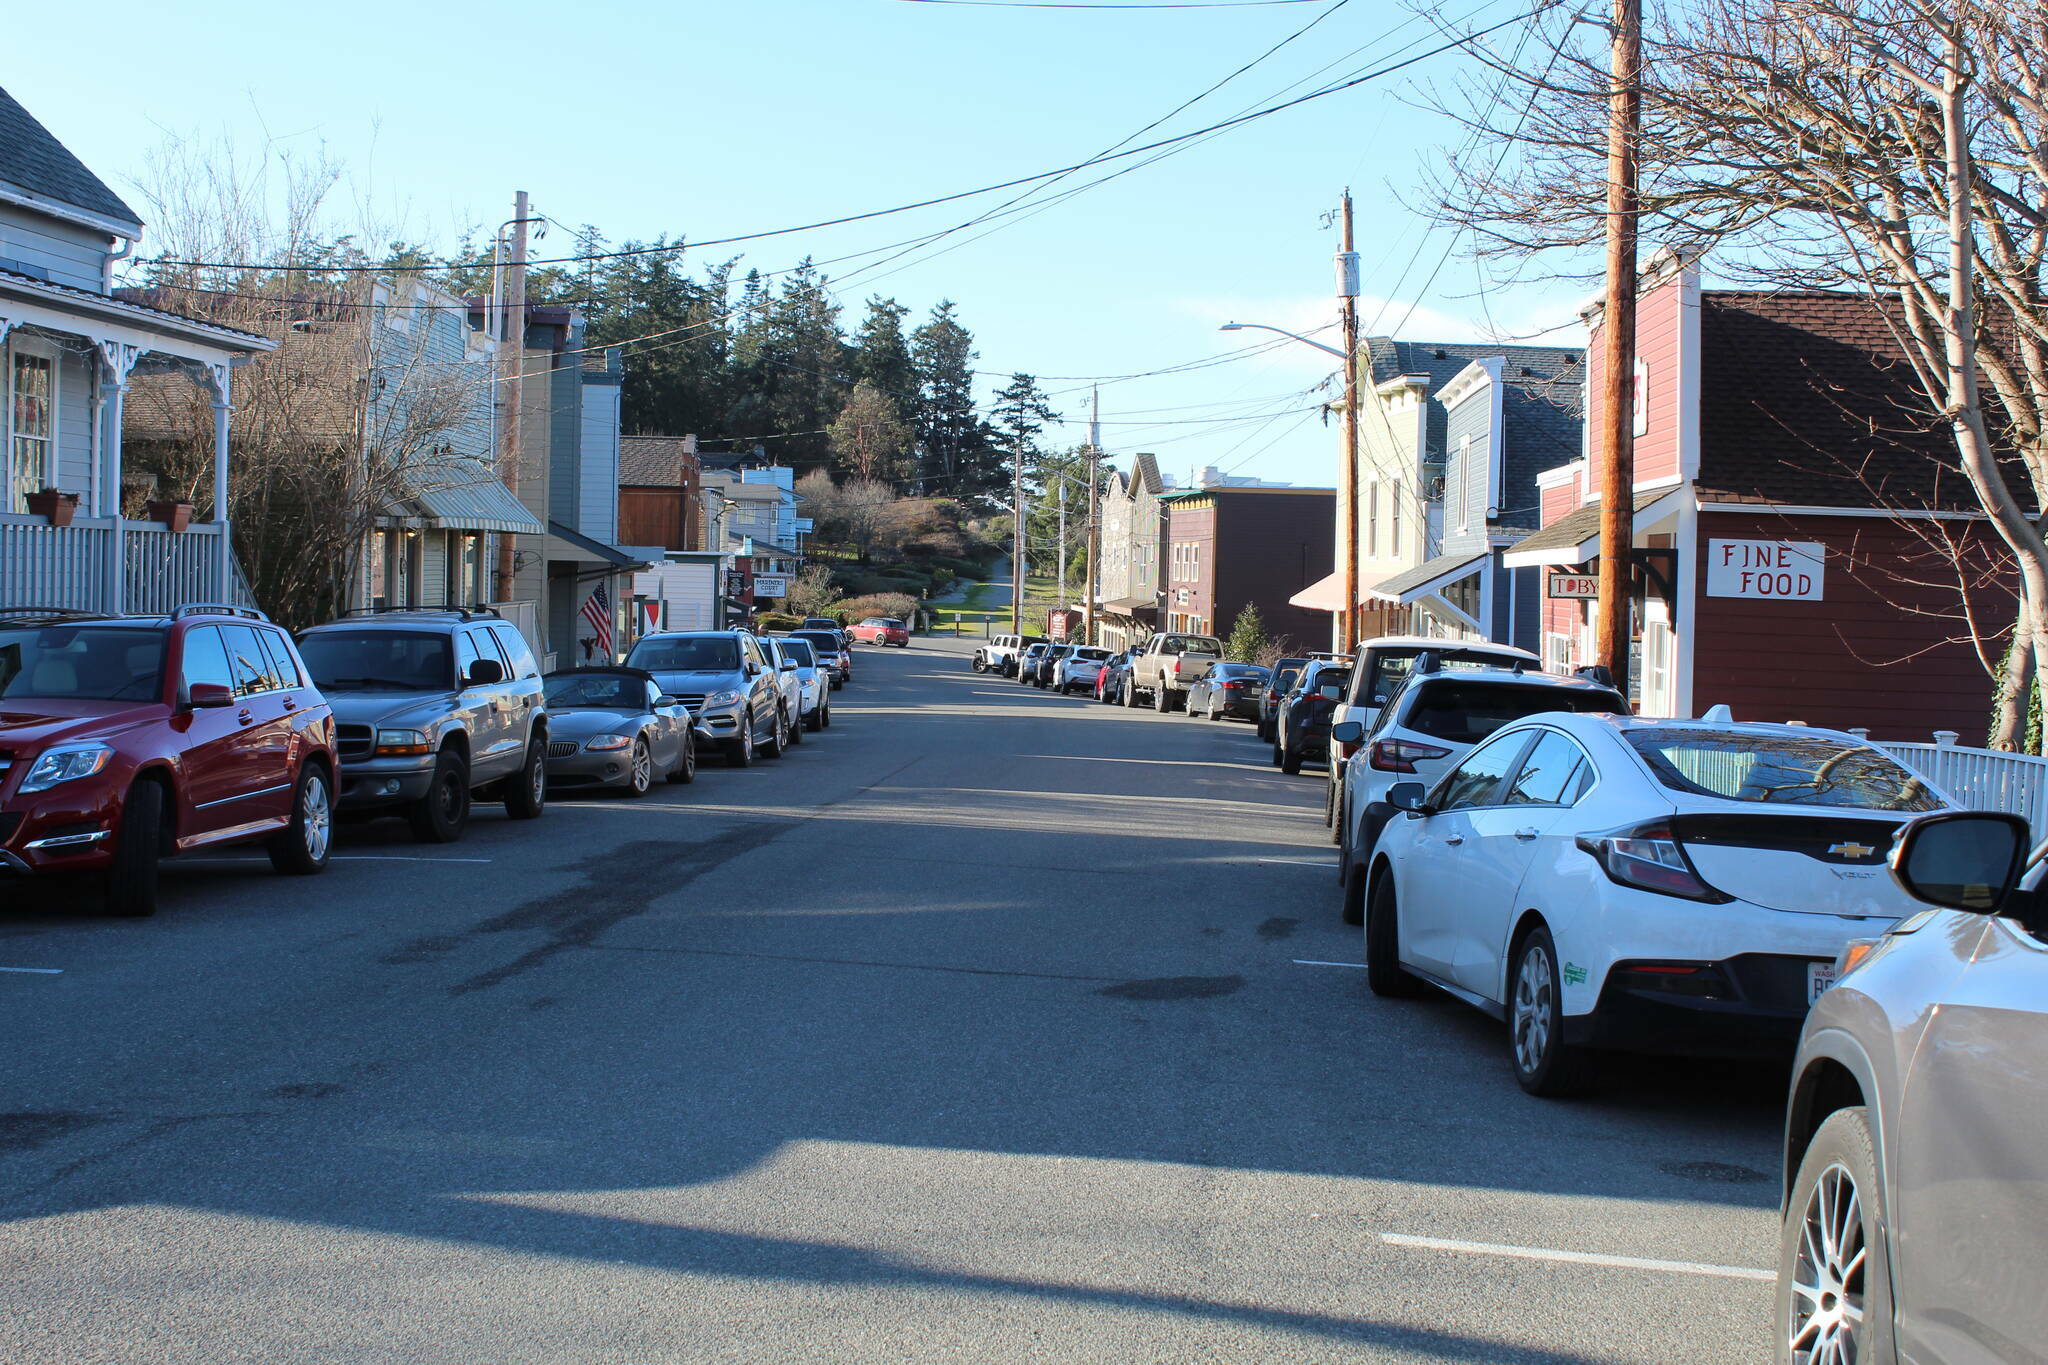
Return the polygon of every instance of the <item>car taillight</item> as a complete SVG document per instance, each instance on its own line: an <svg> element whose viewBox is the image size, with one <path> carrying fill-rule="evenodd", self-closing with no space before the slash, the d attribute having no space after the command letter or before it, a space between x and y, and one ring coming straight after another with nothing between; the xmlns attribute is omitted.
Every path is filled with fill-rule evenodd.
<svg viewBox="0 0 2048 1365"><path fill-rule="evenodd" d="M1417 761L1441 759L1450 756L1451 749L1403 739L1382 739L1373 742L1368 764L1377 771L1412 774L1418 770L1414 766Z"/></svg>
<svg viewBox="0 0 2048 1365"><path fill-rule="evenodd" d="M1618 884L1688 899L1712 903L1726 903L1734 898L1711 887L1699 876L1667 822L1657 822L1578 836L1576 845L1599 862L1604 872Z"/></svg>
<svg viewBox="0 0 2048 1365"><path fill-rule="evenodd" d="M1222 688L1228 690L1241 690L1246 684L1236 681L1227 681L1218 685Z"/></svg>

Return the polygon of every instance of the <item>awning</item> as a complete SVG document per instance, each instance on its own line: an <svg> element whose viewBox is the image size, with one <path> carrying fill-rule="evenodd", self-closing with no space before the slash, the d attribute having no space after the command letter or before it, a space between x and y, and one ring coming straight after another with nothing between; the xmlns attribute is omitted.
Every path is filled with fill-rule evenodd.
<svg viewBox="0 0 2048 1365"><path fill-rule="evenodd" d="M1490 557L1490 549L1441 555L1405 572L1380 581L1367 590L1367 597L1400 605L1412 604L1422 598L1440 593L1442 589L1477 572Z"/></svg>
<svg viewBox="0 0 2048 1365"><path fill-rule="evenodd" d="M522 502L479 461L427 462L401 472L406 487L383 511L386 516L429 529L462 532L495 532L532 535L545 534L547 529Z"/></svg>
<svg viewBox="0 0 2048 1365"><path fill-rule="evenodd" d="M1334 614L1341 610L1343 595L1342 570L1327 575L1289 598L1289 604L1306 609ZM1367 602L1362 598L1355 606L1364 606Z"/></svg>
<svg viewBox="0 0 2048 1365"><path fill-rule="evenodd" d="M1133 616L1140 612L1150 612L1156 610L1156 600L1152 598L1128 597L1103 601L1100 605L1100 611L1116 615Z"/></svg>
<svg viewBox="0 0 2048 1365"><path fill-rule="evenodd" d="M549 538L546 549L547 559L594 563L619 568L643 569L649 567L651 561L640 559L625 551L583 534L551 519L546 528Z"/></svg>
<svg viewBox="0 0 2048 1365"><path fill-rule="evenodd" d="M1511 568L1582 564L1596 557L1599 551L1601 506L1596 503L1579 508L1511 546L1502 558L1504 566ZM1639 532L1677 510L1683 488L1636 493L1634 500L1633 529Z"/></svg>

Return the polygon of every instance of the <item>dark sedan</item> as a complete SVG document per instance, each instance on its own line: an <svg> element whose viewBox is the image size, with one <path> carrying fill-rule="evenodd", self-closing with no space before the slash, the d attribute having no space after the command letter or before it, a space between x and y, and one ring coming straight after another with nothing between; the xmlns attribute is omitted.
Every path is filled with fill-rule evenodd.
<svg viewBox="0 0 2048 1365"><path fill-rule="evenodd" d="M1216 721L1231 717L1258 722L1263 693L1270 676L1269 669L1248 663L1223 662L1215 665L1188 689L1185 714Z"/></svg>
<svg viewBox="0 0 2048 1365"><path fill-rule="evenodd" d="M1344 664L1313 660L1308 662L1292 688L1282 700L1274 722L1273 762L1289 775L1298 773L1306 761L1325 761L1328 754L1333 713L1344 697L1351 670Z"/></svg>
<svg viewBox="0 0 2048 1365"><path fill-rule="evenodd" d="M1281 702L1292 688L1309 659L1304 656L1280 658L1272 665L1269 678L1261 696L1259 713L1257 717L1258 737L1262 740L1277 743L1274 725Z"/></svg>

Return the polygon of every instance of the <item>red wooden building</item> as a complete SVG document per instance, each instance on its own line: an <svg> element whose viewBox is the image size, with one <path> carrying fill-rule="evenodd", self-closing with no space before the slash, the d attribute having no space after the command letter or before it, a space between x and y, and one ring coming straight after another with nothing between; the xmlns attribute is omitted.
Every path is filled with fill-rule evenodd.
<svg viewBox="0 0 2048 1365"><path fill-rule="evenodd" d="M1819 726L1869 729L1876 739L1922 739L1942 728L1979 743L1988 723L1994 683L1964 621L1967 608L1994 625L2011 621L2011 565L1960 475L1947 426L1928 411L1885 316L1868 296L1848 293L1702 291L1696 271L1665 254L1645 272L1639 307L1635 413L1635 666L1630 670L1643 714L1688 716L1725 702L1739 720L1796 720ZM1544 654L1553 668L1591 661L1590 602L1574 597L1598 563L1598 425L1588 421L1586 457L1541 476L1542 529L1507 552L1506 564L1545 566ZM1599 312L1589 311L1588 393L1600 392Z"/></svg>

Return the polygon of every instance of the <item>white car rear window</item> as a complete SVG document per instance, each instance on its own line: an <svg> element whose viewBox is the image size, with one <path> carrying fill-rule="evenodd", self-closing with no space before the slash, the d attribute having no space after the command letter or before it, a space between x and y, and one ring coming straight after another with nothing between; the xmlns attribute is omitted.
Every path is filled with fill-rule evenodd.
<svg viewBox="0 0 2048 1365"><path fill-rule="evenodd" d="M1660 728L1630 731L1626 737L1664 786L1679 792L1764 804L1815 806L1922 812L1945 808L1923 780L1874 746L1824 735L1761 737L1754 734Z"/></svg>

